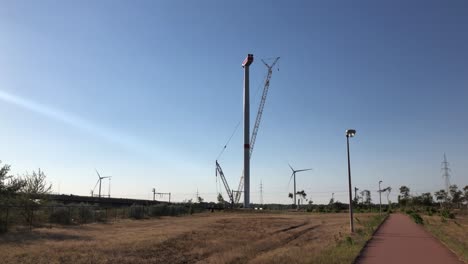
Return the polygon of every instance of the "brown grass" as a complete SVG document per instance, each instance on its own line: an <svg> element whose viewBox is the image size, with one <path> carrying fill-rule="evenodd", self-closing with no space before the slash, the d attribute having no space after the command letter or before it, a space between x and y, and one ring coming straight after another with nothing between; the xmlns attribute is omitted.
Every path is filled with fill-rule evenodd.
<svg viewBox="0 0 468 264"><path fill-rule="evenodd" d="M453 251L463 260L468 263L468 216L466 212L463 214L458 214L455 219L444 219L440 216L423 216L424 220L424 224L425 228L429 231L436 237L440 240L448 247Z"/></svg>
<svg viewBox="0 0 468 264"><path fill-rule="evenodd" d="M205 213L193 216L175 217L166 217L148 220L127 220L111 224L91 224L82 226L36 229L31 232L8 233L0 237L0 254L2 263L197 263L309 263L326 249L334 246L348 234L348 214L264 213L234 213ZM358 214L360 221L370 218L370 214Z"/></svg>

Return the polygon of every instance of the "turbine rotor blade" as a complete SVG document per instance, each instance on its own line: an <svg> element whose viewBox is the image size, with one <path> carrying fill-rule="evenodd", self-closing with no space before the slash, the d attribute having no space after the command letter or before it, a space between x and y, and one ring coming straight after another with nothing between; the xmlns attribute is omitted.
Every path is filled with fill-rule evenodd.
<svg viewBox="0 0 468 264"><path fill-rule="evenodd" d="M288 163L289 166L294 173L294 170L290 164Z"/></svg>
<svg viewBox="0 0 468 264"><path fill-rule="evenodd" d="M294 171L296 172L300 172L305 171L314 170L311 168L309 169L305 169Z"/></svg>
<svg viewBox="0 0 468 264"><path fill-rule="evenodd" d="M95 185L93 189L93 194L95 189L96 189L98 182L99 184L100 179L99 178Z"/></svg>
<svg viewBox="0 0 468 264"><path fill-rule="evenodd" d="M293 176L295 173L294 171L291 175L290 179L288 183L288 189L289 187L289 186L293 177Z"/></svg>
<svg viewBox="0 0 468 264"><path fill-rule="evenodd" d="M99 178L101 178L100 174L99 173L96 168L95 170Z"/></svg>

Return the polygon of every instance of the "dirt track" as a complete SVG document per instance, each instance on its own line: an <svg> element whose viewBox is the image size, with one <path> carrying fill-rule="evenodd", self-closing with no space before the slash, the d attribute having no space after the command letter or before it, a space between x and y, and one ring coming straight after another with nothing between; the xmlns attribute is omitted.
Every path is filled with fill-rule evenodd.
<svg viewBox="0 0 468 264"><path fill-rule="evenodd" d="M455 254L448 249L439 241L421 227L412 221L408 216L401 214L392 214L376 233L356 263L380 263L378 264L395 263L401 264L408 263L422 263L427 264L431 263L438 264L449 264L454 263L459 264L463 262L458 259Z"/></svg>

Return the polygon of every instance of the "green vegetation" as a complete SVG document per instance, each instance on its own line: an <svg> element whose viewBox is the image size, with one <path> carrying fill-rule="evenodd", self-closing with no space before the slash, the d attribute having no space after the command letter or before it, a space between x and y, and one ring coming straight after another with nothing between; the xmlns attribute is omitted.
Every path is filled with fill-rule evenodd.
<svg viewBox="0 0 468 264"><path fill-rule="evenodd" d="M399 201L398 205L401 211L405 212L417 223L423 225L425 229L431 233L466 262L468 261L468 213L467 209L468 203L468 185L463 188L463 191L458 189L458 185L451 185L448 192L444 190L435 191L433 196L431 193L423 193L420 195L411 195L409 187L403 185L400 189Z"/></svg>
<svg viewBox="0 0 468 264"><path fill-rule="evenodd" d="M406 213L407 214L412 218L415 223L422 225L424 225L424 221L420 214L418 214L418 213L411 210L407 210Z"/></svg>
<svg viewBox="0 0 468 264"><path fill-rule="evenodd" d="M361 226L356 229L355 233L350 236L344 236L340 233L338 237L335 237L336 244L328 248L323 251L315 258L311 260L311 263L330 263L334 264L343 263L352 263L357 258L359 254L366 244L372 237L373 234L388 215L384 215L380 216L378 215L372 217L366 221L362 221L356 217L356 224Z"/></svg>
<svg viewBox="0 0 468 264"><path fill-rule="evenodd" d="M161 205L156 205L150 206L150 216L154 217L165 216L178 216L191 213L190 212L191 209L193 213L193 211L194 205L190 204L187 206L175 205L159 204Z"/></svg>
<svg viewBox="0 0 468 264"><path fill-rule="evenodd" d="M17 229L31 229L34 227L42 227L46 226L50 227L54 224L66 225L83 224L94 222L106 222L123 218L142 219L146 219L151 217L168 216L176 216L204 211L204 208L202 204L203 198L198 197L198 204L193 204L190 200L181 204L162 204L149 206L135 205L128 207L106 207L90 204L60 204L47 200L48 195L53 187L47 183L45 174L42 170L34 171L30 174L15 177L9 175L10 169L10 165L3 165L0 169L0 233L6 232L13 227Z"/></svg>
<svg viewBox="0 0 468 264"><path fill-rule="evenodd" d="M439 215L428 216L422 216L425 220L425 229L431 233L459 256L463 261L468 262L468 214L459 214L456 219L447 218L443 216Z"/></svg>
<svg viewBox="0 0 468 264"><path fill-rule="evenodd" d="M0 232L6 232L8 228L8 223L10 216L10 207L21 207L23 210L18 211L14 218L15 222L22 222L31 228L34 223L34 219L38 217L44 217L41 215L36 215L35 212L40 207L46 203L45 195L50 193L52 186L46 182L46 177L43 171L40 170L31 172L33 174L26 174L22 176L15 177L8 175L10 171L10 165L5 164L0 169Z"/></svg>

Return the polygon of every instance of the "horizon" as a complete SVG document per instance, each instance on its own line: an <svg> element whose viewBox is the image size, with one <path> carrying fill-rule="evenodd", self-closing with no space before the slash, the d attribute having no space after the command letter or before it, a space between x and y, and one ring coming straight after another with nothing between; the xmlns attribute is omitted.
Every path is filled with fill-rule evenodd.
<svg viewBox="0 0 468 264"><path fill-rule="evenodd" d="M409 186L413 195L445 189L441 166L445 152L451 169L451 184L457 184L460 189L468 183L467 123L468 69L467 2L443 3L436 1L377 3L370 1L343 4L306 2L284 3L254 2L220 3L213 1L180 4L176 2L83 1L78 3L46 1L0 2L0 28L5 38L0 43L0 116L2 123L0 161L11 166L11 174L18 175L42 168L55 193L89 195L97 179L95 168L102 175L111 177L111 197L122 198L152 199L152 187L161 192L171 192L174 202L194 199L197 191L206 202L215 201L220 188L226 201L226 191L215 180L215 159L233 134L220 160L230 188L237 188L242 171L242 125L233 133L242 116L243 80L242 62L249 52L255 55L251 67L251 133L267 69L260 60L281 57L271 79L270 88L251 161L251 203L259 203L260 182L263 182L263 203L292 204L287 196L292 190L289 164L296 169L314 168L297 175L297 191L304 190L315 205L327 203L334 192L336 201L347 203L347 165L345 129L356 129L356 136L350 140L352 186L371 191L373 203L378 202L378 181L383 180L382 189L391 185L390 201L396 202L400 186ZM384 193L382 203L388 203Z"/></svg>

